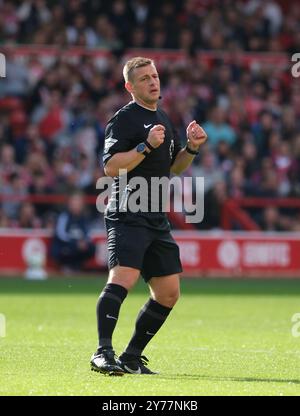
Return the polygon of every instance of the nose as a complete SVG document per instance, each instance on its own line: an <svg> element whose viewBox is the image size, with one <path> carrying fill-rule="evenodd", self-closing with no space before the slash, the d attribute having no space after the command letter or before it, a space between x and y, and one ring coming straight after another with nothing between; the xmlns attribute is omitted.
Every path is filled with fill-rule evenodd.
<svg viewBox="0 0 300 416"><path fill-rule="evenodd" d="M157 79L153 77L153 78L150 79L150 86L154 86L158 85L158 80Z"/></svg>

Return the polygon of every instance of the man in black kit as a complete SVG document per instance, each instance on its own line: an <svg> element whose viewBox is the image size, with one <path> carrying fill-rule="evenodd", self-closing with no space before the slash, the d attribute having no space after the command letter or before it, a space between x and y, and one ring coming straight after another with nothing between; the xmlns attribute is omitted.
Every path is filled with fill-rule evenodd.
<svg viewBox="0 0 300 416"><path fill-rule="evenodd" d="M152 177L169 177L171 173L179 174L188 168L199 151L199 146L206 141L207 137L203 129L194 121L187 126L187 145L181 149L180 141L166 114L157 106L160 95L160 81L154 62L149 58L135 57L125 64L123 72L126 90L131 94L133 100L118 111L107 124L103 160L106 175L115 178L110 200L105 213L105 220L108 238L109 268L109 276L108 281L99 298L97 305L97 316L99 343L98 348L91 358L91 369L102 373L112 375L121 375L125 373L140 374L156 374L147 368L148 360L142 353L144 349L163 324L179 297L180 291L179 274L182 270L178 247L170 233L170 227L166 214L162 209L158 212L150 212L146 210L134 213L127 209L130 194L133 190L128 187L121 193L119 169L126 170L128 181L134 177L144 177L149 185ZM118 319L120 307L128 292L138 280L140 273L149 286L150 298L138 314L133 335L123 353L117 359L112 346L112 336Z"/></svg>

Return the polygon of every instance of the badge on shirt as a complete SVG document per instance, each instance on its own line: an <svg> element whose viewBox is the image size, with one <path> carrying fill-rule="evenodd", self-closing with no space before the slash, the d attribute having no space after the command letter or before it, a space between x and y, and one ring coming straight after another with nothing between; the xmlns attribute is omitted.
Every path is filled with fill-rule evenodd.
<svg viewBox="0 0 300 416"><path fill-rule="evenodd" d="M111 131L110 133L105 140L104 147L104 153L107 153L109 151L110 147L114 145L118 140L113 138L113 134Z"/></svg>

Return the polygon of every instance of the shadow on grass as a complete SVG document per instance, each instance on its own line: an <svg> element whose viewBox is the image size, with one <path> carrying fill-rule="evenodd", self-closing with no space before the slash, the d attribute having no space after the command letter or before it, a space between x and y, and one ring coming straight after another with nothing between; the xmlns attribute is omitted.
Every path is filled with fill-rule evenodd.
<svg viewBox="0 0 300 416"><path fill-rule="evenodd" d="M295 296L300 295L300 280L294 279L254 279L256 280L246 279L239 280L233 279L190 279L184 278L181 280L182 294L195 295L195 296L204 295L246 295L261 296L274 295L291 295ZM19 278L5 278L0 276L0 294L39 294L43 295L56 294L71 295L92 294L96 296L106 284L106 276L102 274L97 277L86 276L82 276L74 278L68 278L60 276L54 276L45 281L29 281ZM147 293L148 289L146 284L141 279L131 293Z"/></svg>
<svg viewBox="0 0 300 416"><path fill-rule="evenodd" d="M192 380L196 381L197 380L202 381L200 380L215 381L225 381L246 382L277 383L300 384L300 379L288 379L270 378L248 377L236 377L232 376L224 377L216 377L205 375L185 374L181 374L167 375L159 374L157 377L168 380L174 379L181 380L185 379L188 380Z"/></svg>

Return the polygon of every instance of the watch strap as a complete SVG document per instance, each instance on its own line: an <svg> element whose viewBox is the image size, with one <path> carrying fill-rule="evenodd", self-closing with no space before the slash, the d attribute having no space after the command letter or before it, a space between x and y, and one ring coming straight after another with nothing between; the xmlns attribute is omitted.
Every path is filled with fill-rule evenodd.
<svg viewBox="0 0 300 416"><path fill-rule="evenodd" d="M148 148L148 149L152 151L156 149L146 140L144 143L145 143L145 144Z"/></svg>
<svg viewBox="0 0 300 416"><path fill-rule="evenodd" d="M185 150L187 153L194 155L198 155L199 153L199 151L195 151L189 148L188 145L186 145Z"/></svg>

